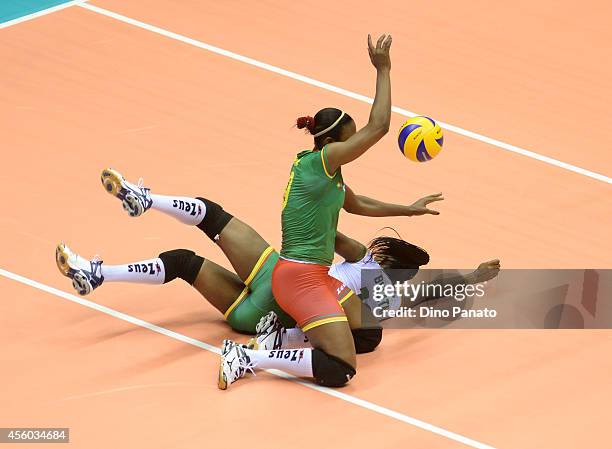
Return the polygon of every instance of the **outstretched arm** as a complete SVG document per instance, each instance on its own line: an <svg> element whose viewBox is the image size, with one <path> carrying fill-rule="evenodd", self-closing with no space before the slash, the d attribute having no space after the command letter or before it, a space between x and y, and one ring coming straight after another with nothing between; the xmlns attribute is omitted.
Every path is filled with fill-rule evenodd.
<svg viewBox="0 0 612 449"><path fill-rule="evenodd" d="M496 259L481 263L477 269L466 275L458 275L446 278L439 278L427 283L423 283L420 293L417 297L413 298L402 297L402 306L407 307L415 307L422 303L444 297L441 293L449 286L453 287L460 285L478 284L493 279L498 275L500 268L500 260ZM428 286L439 286L438 291L434 288L428 288Z"/></svg>
<svg viewBox="0 0 612 449"><path fill-rule="evenodd" d="M413 216L429 214L436 215L440 212L427 208L427 205L436 201L440 201L444 199L441 193L431 195L421 198L410 206L387 203L360 195L357 195L346 185L346 193L343 208L349 213L358 215L374 217L397 216Z"/></svg>
<svg viewBox="0 0 612 449"><path fill-rule="evenodd" d="M369 119L368 124L344 142L334 142L326 146L326 154L329 172L333 173L341 166L358 158L383 137L389 131L391 112L391 94L390 73L391 65L389 53L392 37L383 35L379 38L375 47L373 46L370 35L368 35L368 49L370 58L377 71L376 92Z"/></svg>

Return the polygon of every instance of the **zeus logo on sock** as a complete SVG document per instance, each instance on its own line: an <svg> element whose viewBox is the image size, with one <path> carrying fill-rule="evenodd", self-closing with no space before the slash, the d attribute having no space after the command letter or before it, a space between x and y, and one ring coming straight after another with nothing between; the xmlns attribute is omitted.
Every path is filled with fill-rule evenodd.
<svg viewBox="0 0 612 449"><path fill-rule="evenodd" d="M140 273L147 273L151 275L157 275L160 271L160 267L158 263L155 264L151 263L143 263L139 264L128 264L128 272L133 273L131 272Z"/></svg>
<svg viewBox="0 0 612 449"><path fill-rule="evenodd" d="M293 362L296 361L300 361L303 357L303 350L299 350L295 349L296 350L270 350L268 357L271 358L275 358L279 359L281 358L289 360ZM299 353L299 359L297 358Z"/></svg>
<svg viewBox="0 0 612 449"><path fill-rule="evenodd" d="M200 215L202 211L200 206L193 202L188 202L180 200L173 200L173 207L184 211L188 213L192 216Z"/></svg>

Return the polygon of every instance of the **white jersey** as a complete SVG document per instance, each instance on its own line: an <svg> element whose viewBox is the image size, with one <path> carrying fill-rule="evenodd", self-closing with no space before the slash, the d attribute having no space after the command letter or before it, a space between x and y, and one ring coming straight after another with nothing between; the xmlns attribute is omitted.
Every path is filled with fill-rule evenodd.
<svg viewBox="0 0 612 449"><path fill-rule="evenodd" d="M361 300L372 310L376 307L382 307L383 309L398 310L401 306L401 298L395 294L388 296L384 294L384 285L391 285L392 283L388 276L384 272L378 263L373 258L369 251L364 258L357 262L351 263L345 261L338 263L332 264L329 270L329 275L340 281L348 287L355 293L360 296ZM363 270L377 270L369 274L361 275Z"/></svg>

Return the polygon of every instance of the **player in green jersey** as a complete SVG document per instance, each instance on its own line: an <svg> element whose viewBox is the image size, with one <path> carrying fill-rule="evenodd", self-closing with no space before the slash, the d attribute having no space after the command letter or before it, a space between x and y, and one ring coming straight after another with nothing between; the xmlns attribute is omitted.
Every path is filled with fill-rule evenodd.
<svg viewBox="0 0 612 449"><path fill-rule="evenodd" d="M111 265L100 260L89 260L76 253L64 244L57 245L56 260L61 273L70 278L76 291L83 296L105 284L119 282L146 284L164 284L179 278L191 285L218 310L222 313L232 329L241 333L254 334L259 320L271 312L275 313L279 325L286 329L291 340L304 340L304 335L294 330L295 321L280 308L272 295L271 274L279 255L252 227L227 212L219 205L209 199L183 196L171 196L152 193L149 188L130 183L115 169L105 169L102 173L102 183L110 193L120 199L130 216L141 216L150 209L157 210L202 231L219 246L235 269L235 274L188 249L177 249L162 252L158 257L121 264ZM337 299L340 304L358 308L352 316L352 326L357 346L362 346L361 352L372 350L381 339L381 331L372 332L362 329L359 311L360 302L349 287L338 290ZM364 257L366 250L360 243L338 233L337 240L338 253L345 259L344 265L353 263ZM423 251L414 246L401 252L402 259L419 257ZM348 275L336 274L339 285L351 283ZM389 257L388 251L380 251L381 256ZM418 200L417 204L425 203L425 199ZM354 270L360 270L356 264Z"/></svg>
<svg viewBox="0 0 612 449"><path fill-rule="evenodd" d="M70 278L76 291L83 296L104 284L118 282L145 284L164 284L179 278L187 282L224 315L229 325L238 332L259 334L252 341L257 348L279 349L307 347L309 343L304 333L295 326L295 321L280 309L272 294L271 281L272 270L279 256L259 234L246 223L234 217L213 201L203 198L154 194L146 187L129 183L115 170L107 169L102 172L102 181L107 191L121 200L126 211L132 216L140 216L151 208L173 217L185 224L199 229L221 248L235 269L236 274L184 248L161 252L158 257L113 266L96 259L89 260L72 251L64 244L57 245L56 260L61 273ZM367 312L356 294L363 290L359 273L366 267L379 269L426 265L430 259L424 250L399 239L376 238L368 248L337 232L335 244L336 252L346 260L330 266L330 273L337 281L337 301L346 310L357 353L372 352L382 340L382 329L373 315ZM422 210L435 199L435 195L420 199L410 207L415 210Z"/></svg>
<svg viewBox="0 0 612 449"><path fill-rule="evenodd" d="M280 307L294 319L307 336L313 348L302 348L298 354L285 350L249 350L227 340L223 344L219 374L219 387L224 389L254 367L280 369L297 376L314 378L321 385L336 387L346 384L356 373L356 351L346 313L336 300L337 281L327 273L333 258L339 211L343 207L347 212L368 216L405 216L437 213L426 208L415 208L385 203L355 194L345 185L340 166L350 163L361 156L388 132L391 113L390 58L391 36L382 35L374 46L368 35L368 47L370 59L377 72L376 93L367 125L358 131L352 118L344 112L334 108L323 109L313 117L300 117L297 122L298 128L306 128L314 139L314 149L300 152L294 160L283 200L282 221L282 244L280 256L272 274L272 291ZM413 265L404 268L419 268Z"/></svg>

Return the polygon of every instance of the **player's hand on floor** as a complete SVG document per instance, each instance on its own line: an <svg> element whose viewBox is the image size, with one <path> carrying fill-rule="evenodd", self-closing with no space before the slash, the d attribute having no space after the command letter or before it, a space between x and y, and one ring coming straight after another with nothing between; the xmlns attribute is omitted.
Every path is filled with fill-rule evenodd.
<svg viewBox="0 0 612 449"><path fill-rule="evenodd" d="M475 271L474 276L477 283L484 282L490 280L494 278L499 274L500 268L500 260L498 259L482 262Z"/></svg>
<svg viewBox="0 0 612 449"><path fill-rule="evenodd" d="M437 211L427 207L430 203L444 200L442 193L435 194L429 195L418 200L410 206L411 211L411 215L423 215L427 214L438 215L441 213Z"/></svg>

